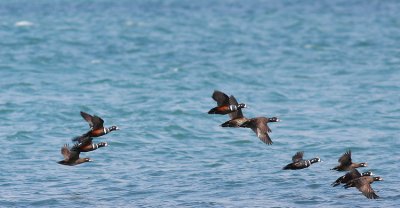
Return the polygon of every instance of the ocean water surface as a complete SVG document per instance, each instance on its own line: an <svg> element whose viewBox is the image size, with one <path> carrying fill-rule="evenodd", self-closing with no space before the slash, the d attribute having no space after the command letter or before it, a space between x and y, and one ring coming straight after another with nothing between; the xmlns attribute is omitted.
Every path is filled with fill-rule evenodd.
<svg viewBox="0 0 400 208"><path fill-rule="evenodd" d="M212 1L159 0L115 1L10 0L0 2L0 133L2 152L0 159L0 207L279 207L394 207L400 205L399 182L400 78L400 1L244 1L234 0ZM216 105L210 96L217 88L250 106L242 111L246 117L277 116L283 121L270 124L273 146L264 145L250 129L229 129L219 127L229 116L208 115L207 111ZM106 126L117 125L122 129L94 140L109 142L108 147L80 155L93 158L93 162L71 167L57 164L62 158L60 148L74 137L88 130L88 125L79 115L80 110L101 116ZM331 171L338 159L347 149L351 149L354 162L368 162L368 167L359 170L370 170L385 180L371 185L381 198L369 201L357 190L329 186L333 181L344 173ZM305 158L320 157L323 161L303 170L282 171L296 151L305 151Z"/></svg>

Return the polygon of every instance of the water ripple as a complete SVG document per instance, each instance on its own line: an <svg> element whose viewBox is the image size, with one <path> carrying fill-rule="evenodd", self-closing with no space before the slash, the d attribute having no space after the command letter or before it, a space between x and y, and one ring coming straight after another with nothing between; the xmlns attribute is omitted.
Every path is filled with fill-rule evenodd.
<svg viewBox="0 0 400 208"><path fill-rule="evenodd" d="M371 3L341 1L329 2L235 1L213 1L185 2L173 0L161 1L115 1L105 0L93 2L63 2L44 0L33 4L19 1L1 2L0 43L1 49L0 74L0 114L2 121L0 128L3 151L0 184L0 207L79 207L83 204L94 207L280 207L318 206L327 207L395 207L399 204L397 166L393 165L400 159L397 153L400 111L399 101L398 38L399 4L395 2ZM219 127L230 117L205 113L216 104L211 98L212 91L217 89L224 91L250 106L242 111L246 117L267 116L279 116L283 122L271 124L273 145L269 146L262 143L250 129L232 129ZM56 164L62 157L59 149L74 136L85 133L90 127L79 115L79 110L102 116L106 126L117 125L122 129L93 140L109 142L110 146L81 155L93 158L93 162L72 167ZM380 200L368 200L355 189L349 190L330 188L330 183L342 174L330 170L347 149L352 149L354 161L366 161L373 172L385 178L384 182L372 184L379 196ZM305 151L305 158L319 156L324 160L302 171L285 171L281 168L290 161L296 151Z"/></svg>

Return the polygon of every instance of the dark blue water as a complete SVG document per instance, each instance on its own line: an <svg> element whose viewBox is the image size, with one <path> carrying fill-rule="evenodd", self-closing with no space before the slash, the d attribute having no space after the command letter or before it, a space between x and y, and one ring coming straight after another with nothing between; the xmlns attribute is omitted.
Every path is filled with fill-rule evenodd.
<svg viewBox="0 0 400 208"><path fill-rule="evenodd" d="M279 207L394 207L400 203L399 187L400 71L400 2L396 1L210 1L110 1L13 0L0 2L0 134L2 151L0 173L0 207ZM210 96L216 88L234 96L250 106L244 110L245 117L279 116L283 122L271 124L273 146L264 145L250 129L226 129L218 126L229 117L205 114L215 103ZM55 162L62 159L59 148L73 137L87 131L89 125L79 116L79 110L100 115L107 126L118 125L121 130L97 139L108 142L110 146L81 155L92 158L94 162L72 167L59 165ZM357 189L346 190L329 184L343 174L330 170L347 149L352 149L354 162L368 162L368 169L386 180L372 185L381 199L368 201ZM299 171L281 171L296 151L305 151L305 158L321 157L324 162Z"/></svg>

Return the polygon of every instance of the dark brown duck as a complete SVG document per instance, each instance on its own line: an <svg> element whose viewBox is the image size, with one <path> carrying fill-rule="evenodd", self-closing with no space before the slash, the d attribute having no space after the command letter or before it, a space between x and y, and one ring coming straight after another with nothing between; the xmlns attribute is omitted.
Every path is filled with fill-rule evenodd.
<svg viewBox="0 0 400 208"><path fill-rule="evenodd" d="M303 157L304 153L302 150L301 152L297 152L292 158L292 163L289 164L284 167L283 170L291 169L292 170L303 169L308 167L312 165L311 164L321 161L319 157L314 158L309 160L304 160Z"/></svg>
<svg viewBox="0 0 400 208"><path fill-rule="evenodd" d="M274 122L279 122L280 120L276 117L269 118L265 117L258 117L254 118L248 119L240 125L240 127L251 128L256 134L259 139L263 142L268 145L270 145L273 143L271 139L268 134L268 132L272 132L272 130L268 127L267 123Z"/></svg>
<svg viewBox="0 0 400 208"><path fill-rule="evenodd" d="M220 91L215 90L212 96L212 97L217 103L217 107L212 108L208 113L209 114L218 114L225 115L236 111L242 108L246 108L246 104L243 103L239 104L233 104L230 102L230 98L224 93Z"/></svg>
<svg viewBox="0 0 400 208"><path fill-rule="evenodd" d="M376 199L380 197L374 193L376 192L372 189L371 184L375 181L383 181L383 178L379 177L362 176L362 177L357 178L350 181L344 185L345 188L356 187L359 191L363 193L363 195L370 199Z"/></svg>
<svg viewBox="0 0 400 208"><path fill-rule="evenodd" d="M64 160L62 160L58 162L59 164L72 166L87 162L91 162L92 160L89 158L81 158L79 157L80 153L79 149L79 145L74 145L70 150L67 144L65 144L61 149L61 153L64 157Z"/></svg>
<svg viewBox="0 0 400 208"><path fill-rule="evenodd" d="M364 176L371 176L374 174L370 171L364 172L361 174L360 173L357 169L353 169L344 175L340 177L334 182L331 184L333 187L337 186L341 184L345 184L354 179Z"/></svg>
<svg viewBox="0 0 400 208"><path fill-rule="evenodd" d="M332 170L342 171L346 171L361 167L367 167L367 163L353 163L352 161L351 154L351 150L349 150L345 153L338 159L339 165L333 168Z"/></svg>
<svg viewBox="0 0 400 208"><path fill-rule="evenodd" d="M104 127L104 120L101 118L95 115L93 116L84 112L80 112L81 116L88 122L91 129L86 133L80 136L78 136L72 139L72 141L76 141L81 142L81 140L87 137L97 137L102 136L111 132L112 131L118 130L120 129L116 126L112 126L108 128Z"/></svg>

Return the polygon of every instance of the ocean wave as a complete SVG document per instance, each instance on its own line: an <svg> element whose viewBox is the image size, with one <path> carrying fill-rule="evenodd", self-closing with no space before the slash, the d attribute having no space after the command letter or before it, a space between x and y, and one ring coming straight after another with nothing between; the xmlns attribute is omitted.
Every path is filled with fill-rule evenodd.
<svg viewBox="0 0 400 208"><path fill-rule="evenodd" d="M29 21L19 21L15 23L14 26L19 27L29 27L34 25L35 24Z"/></svg>

